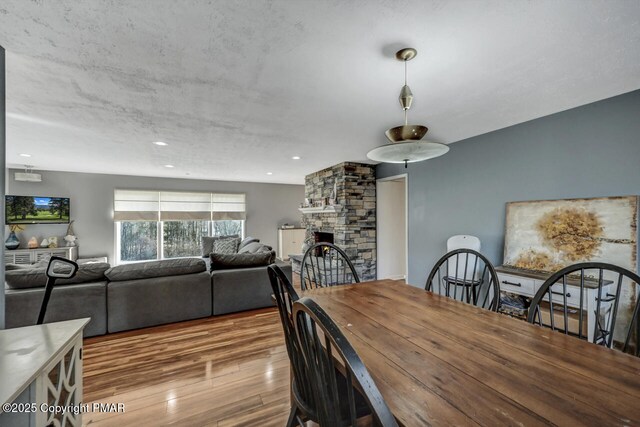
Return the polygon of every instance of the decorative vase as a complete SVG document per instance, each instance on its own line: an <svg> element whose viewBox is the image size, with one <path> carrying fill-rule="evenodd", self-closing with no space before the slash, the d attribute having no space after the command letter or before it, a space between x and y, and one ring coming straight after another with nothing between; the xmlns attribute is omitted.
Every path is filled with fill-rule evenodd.
<svg viewBox="0 0 640 427"><path fill-rule="evenodd" d="M11 231L8 237L5 242L5 247L10 250L14 250L18 248L20 244L20 243L19 239L14 231Z"/></svg>
<svg viewBox="0 0 640 427"><path fill-rule="evenodd" d="M41 243L40 246L42 248L48 248L49 244L49 242L48 238L44 238Z"/></svg>

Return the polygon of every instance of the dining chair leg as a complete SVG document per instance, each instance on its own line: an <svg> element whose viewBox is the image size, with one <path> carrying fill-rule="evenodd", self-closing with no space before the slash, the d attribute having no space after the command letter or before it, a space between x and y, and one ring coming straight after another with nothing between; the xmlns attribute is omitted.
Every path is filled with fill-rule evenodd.
<svg viewBox="0 0 640 427"><path fill-rule="evenodd" d="M301 414L298 410L297 406L293 405L291 409L288 420L286 426L289 427L304 426L304 425L301 418L300 417Z"/></svg>

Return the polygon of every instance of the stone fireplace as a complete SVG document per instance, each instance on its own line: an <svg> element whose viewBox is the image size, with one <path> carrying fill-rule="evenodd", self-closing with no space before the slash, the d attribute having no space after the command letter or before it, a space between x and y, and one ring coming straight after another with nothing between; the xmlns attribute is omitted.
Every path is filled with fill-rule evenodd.
<svg viewBox="0 0 640 427"><path fill-rule="evenodd" d="M328 200L334 192L336 206L329 206L323 211L303 214L302 225L306 230L306 240L311 243L317 241L314 233L329 233L333 235L333 243L345 251L356 268L361 280L374 280L376 276L376 192L375 165L346 162L305 176L305 198L315 203Z"/></svg>

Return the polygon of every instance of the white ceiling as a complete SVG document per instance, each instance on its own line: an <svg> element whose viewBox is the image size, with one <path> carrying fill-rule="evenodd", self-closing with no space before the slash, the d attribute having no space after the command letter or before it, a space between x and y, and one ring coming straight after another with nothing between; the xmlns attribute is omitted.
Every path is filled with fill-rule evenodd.
<svg viewBox="0 0 640 427"><path fill-rule="evenodd" d="M303 175L340 162L366 160L366 151L385 142L384 129L401 124L402 114L397 98L403 77L403 65L392 58L396 48L408 45L418 49L418 57L409 63L409 82L415 97L409 121L430 126L429 138L448 143L640 88L640 1L517 0L491 1L386 0L338 1L315 0L237 1L115 1L3 0L0 4L0 43L7 51L7 164L14 165L32 164L37 169L303 184ZM169 143L165 148L151 144L157 140ZM19 156L20 152L33 155L28 159Z"/></svg>

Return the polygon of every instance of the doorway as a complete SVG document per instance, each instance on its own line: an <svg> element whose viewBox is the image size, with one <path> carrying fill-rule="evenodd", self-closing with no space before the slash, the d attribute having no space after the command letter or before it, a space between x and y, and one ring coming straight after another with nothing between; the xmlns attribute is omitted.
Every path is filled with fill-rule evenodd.
<svg viewBox="0 0 640 427"><path fill-rule="evenodd" d="M407 175L403 174L377 180L376 192L377 224L377 279L406 279L408 270L408 190Z"/></svg>

